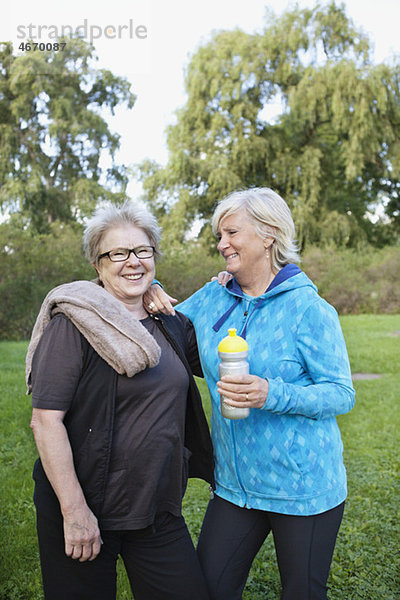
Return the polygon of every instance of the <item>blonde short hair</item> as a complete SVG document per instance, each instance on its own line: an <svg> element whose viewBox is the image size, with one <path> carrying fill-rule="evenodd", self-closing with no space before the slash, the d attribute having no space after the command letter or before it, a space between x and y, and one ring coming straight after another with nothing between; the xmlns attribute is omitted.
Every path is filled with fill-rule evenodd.
<svg viewBox="0 0 400 600"><path fill-rule="evenodd" d="M130 201L127 201L120 205L108 204L97 208L92 217L86 222L83 239L83 244L86 257L91 264L97 264L102 239L106 232L115 227L127 225L132 225L141 229L147 234L151 245L155 248L154 255L156 261L161 255L159 245L161 234L161 229L155 217L145 208Z"/></svg>
<svg viewBox="0 0 400 600"><path fill-rule="evenodd" d="M263 239L270 237L274 239L270 251L273 271L277 272L284 266L291 262L300 262L299 252L295 239L295 227L290 209L281 196L269 188L252 188L236 191L231 193L218 203L212 218L212 229L216 235L222 219L244 208L255 227L257 234Z"/></svg>

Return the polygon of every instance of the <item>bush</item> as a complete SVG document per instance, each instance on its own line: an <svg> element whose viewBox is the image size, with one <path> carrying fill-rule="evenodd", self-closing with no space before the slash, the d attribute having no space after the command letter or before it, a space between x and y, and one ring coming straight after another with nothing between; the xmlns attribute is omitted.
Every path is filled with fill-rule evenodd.
<svg viewBox="0 0 400 600"><path fill-rule="evenodd" d="M329 249L310 248L303 256L302 268L310 277L318 287L320 294L337 309L340 314L381 313L393 314L400 312L400 246L386 247L378 250L371 246L366 245L356 250L333 248Z"/></svg>
<svg viewBox="0 0 400 600"><path fill-rule="evenodd" d="M88 265L83 255L82 246L82 231L78 225L66 226L54 224L49 234L34 234L29 230L18 228L17 224L2 224L0 228L0 300L2 308L0 315L0 339L19 340L29 337L43 299L50 289L62 283L75 280L92 278L94 274L93 268Z"/></svg>
<svg viewBox="0 0 400 600"><path fill-rule="evenodd" d="M211 256L204 250L200 244L193 243L180 249L172 251L171 253L165 252L163 257L157 265L156 272L156 277L163 285L166 292L181 301L192 294L211 279L211 277L218 274L218 272L225 269L225 261L218 255Z"/></svg>
<svg viewBox="0 0 400 600"><path fill-rule="evenodd" d="M79 224L67 225L53 223L49 234L36 234L14 222L0 224L0 301L2 308L0 315L0 339L7 340L28 339L44 297L54 286L81 279L92 279L95 274L92 266L87 263L82 251L82 228ZM310 248L304 253L302 267L318 287L320 292L341 314L374 313L399 313L400 301L400 247L396 246L379 249L367 245L358 250L330 248L326 249ZM219 255L210 256L200 242L189 242L183 246L164 248L164 256L157 265L156 275L168 293L181 301L190 295L224 268L225 263Z"/></svg>

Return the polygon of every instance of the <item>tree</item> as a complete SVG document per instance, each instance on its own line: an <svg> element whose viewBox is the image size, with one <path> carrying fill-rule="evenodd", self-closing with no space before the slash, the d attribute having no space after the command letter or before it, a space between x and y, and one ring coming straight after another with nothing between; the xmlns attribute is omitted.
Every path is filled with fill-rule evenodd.
<svg viewBox="0 0 400 600"><path fill-rule="evenodd" d="M166 231L171 221L176 232L178 223L185 232L196 218L205 222L202 234L206 240L209 235L208 221L217 201L233 189L256 186L268 186L278 191L288 202L294 213L300 243L320 242L350 244L369 233L371 226L366 213L384 196L390 198L388 212L400 219L398 201L400 185L400 108L399 65L373 65L368 38L356 29L345 13L344 6L330 5L313 9L290 9L279 18L268 12L264 33L249 35L239 30L218 33L195 53L188 66L186 76L187 103L177 114L177 123L168 129L169 160L165 168L148 161L140 166L146 198L161 219ZM268 118L268 106L280 102L281 114ZM336 222L336 227L320 227L323 222Z"/></svg>
<svg viewBox="0 0 400 600"><path fill-rule="evenodd" d="M136 97L131 93L129 82L103 69L97 70L94 66L94 47L79 38L64 39L64 50L41 52L32 50L15 57L11 43L0 43L0 207L10 212L20 211L38 231L42 231L56 219L66 222L92 211L97 201L102 198L117 199L124 197L127 180L126 169L115 164L114 155L119 146L119 136L111 133L100 111L107 108L112 114L116 106L125 102L131 109ZM111 167L103 174L99 161L103 150L111 156Z"/></svg>

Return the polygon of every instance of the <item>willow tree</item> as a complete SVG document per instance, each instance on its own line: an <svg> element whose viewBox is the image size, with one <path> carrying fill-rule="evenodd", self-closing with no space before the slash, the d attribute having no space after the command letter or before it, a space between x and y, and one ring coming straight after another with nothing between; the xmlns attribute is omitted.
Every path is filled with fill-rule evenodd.
<svg viewBox="0 0 400 600"><path fill-rule="evenodd" d="M123 198L127 181L126 169L113 160L119 145L119 136L111 132L104 117L104 110L114 111L116 105L125 104L131 109L135 100L128 81L104 69L96 69L93 47L81 39L66 39L57 51L40 52L32 50L16 56L10 43L0 44L0 206L4 211L21 213L30 225L42 232L54 220L69 221L92 210L98 199ZM100 160L103 154L108 154L110 168L102 170Z"/></svg>
<svg viewBox="0 0 400 600"><path fill-rule="evenodd" d="M247 34L239 30L217 33L193 55L187 68L185 79L187 102L177 113L177 121L167 132L169 159L165 168L151 161L140 165L146 198L162 220L166 231L185 233L196 218L204 223L203 234L207 239L209 231L208 221L216 202L233 189L256 186L269 186L280 192L292 208L296 220L300 242L332 241L350 245L361 236L368 234L371 224L366 215L384 197L389 200L388 209L393 217L399 214L397 200L400 187L400 121L399 64L373 64L369 39L347 18L344 7L333 4L312 9L293 8L279 17L267 12L265 30L261 33ZM278 113L271 115L271 106L280 106Z"/></svg>

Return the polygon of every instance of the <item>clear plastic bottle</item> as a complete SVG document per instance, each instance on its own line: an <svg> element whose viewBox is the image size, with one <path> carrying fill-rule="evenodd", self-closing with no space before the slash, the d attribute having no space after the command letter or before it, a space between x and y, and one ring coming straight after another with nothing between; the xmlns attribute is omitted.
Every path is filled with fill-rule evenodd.
<svg viewBox="0 0 400 600"><path fill-rule="evenodd" d="M241 337L236 335L236 329L233 328L228 330L229 335L220 342L218 348L218 352L220 360L219 371L220 378L225 375L237 375L249 373L249 364L247 360L248 352L248 343ZM240 408L227 405L224 401L224 396L221 395L221 412L224 417L230 419L242 419L248 417L250 413L250 408L246 407Z"/></svg>

